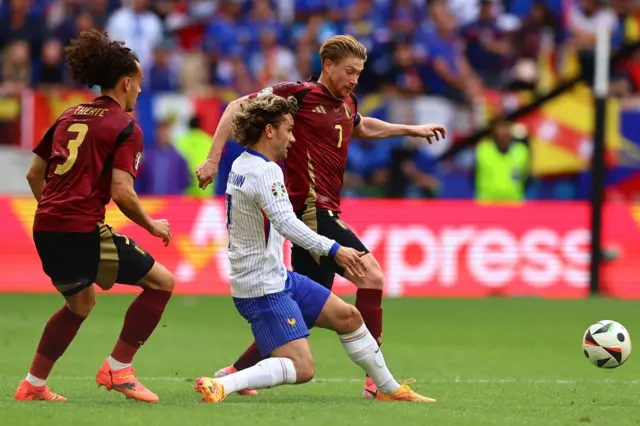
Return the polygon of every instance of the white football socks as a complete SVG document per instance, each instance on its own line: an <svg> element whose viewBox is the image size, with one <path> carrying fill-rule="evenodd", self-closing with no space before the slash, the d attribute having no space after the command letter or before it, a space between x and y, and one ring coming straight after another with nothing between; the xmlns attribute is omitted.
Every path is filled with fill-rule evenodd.
<svg viewBox="0 0 640 426"><path fill-rule="evenodd" d="M38 387L40 386L44 386L46 384L46 380L41 379L34 376L29 373L27 374L26 380L31 384Z"/></svg>
<svg viewBox="0 0 640 426"><path fill-rule="evenodd" d="M239 391L247 389L262 389L276 386L284 384L296 384L296 372L295 367L291 359L287 358L267 358L254 366L241 371L236 372L217 379L215 379L223 385L227 395Z"/></svg>
<svg viewBox="0 0 640 426"><path fill-rule="evenodd" d="M133 364L128 364L122 363L114 359L113 357L109 356L108 359L109 364L112 370L116 371L125 368L129 367Z"/></svg>
<svg viewBox="0 0 640 426"><path fill-rule="evenodd" d="M385 394L392 394L400 387L387 367L383 356L377 343L364 324L360 328L352 333L341 335L339 337L345 350L352 361L364 369L376 385L379 391Z"/></svg>

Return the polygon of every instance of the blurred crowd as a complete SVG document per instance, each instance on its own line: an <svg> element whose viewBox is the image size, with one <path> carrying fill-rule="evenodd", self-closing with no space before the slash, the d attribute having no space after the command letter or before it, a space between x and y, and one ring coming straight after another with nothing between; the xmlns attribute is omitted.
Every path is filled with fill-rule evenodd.
<svg viewBox="0 0 640 426"><path fill-rule="evenodd" d="M569 46L580 53L581 60L586 62L593 47L595 28L605 26L612 30L615 47L636 36L637 30L630 30L626 20L635 20L636 2L631 0L443 0L77 0L3 0L0 7L0 48L2 52L2 81L4 90L43 85L71 84L62 62L62 47L79 32L92 28L106 29L113 37L123 40L136 51L147 74L146 89L154 91L200 90L204 87L228 88L240 93L246 93L278 81L300 79L319 72L320 66L317 50L324 40L336 34L349 33L361 40L369 50L369 59L359 85L359 91L366 92L388 88L407 94L427 94L442 95L461 102L480 94L483 87L503 89L532 84L536 73L535 63L543 50L557 50ZM626 76L631 84L636 76L631 73Z"/></svg>
<svg viewBox="0 0 640 426"><path fill-rule="evenodd" d="M540 81L540 56L550 57L561 67L562 52L571 50L584 70L592 68L596 28L604 26L611 30L613 49L638 39L640 32L637 21L638 2L630 0L157 0L3 0L0 5L1 95L20 93L25 87L53 88L74 86L63 63L63 47L79 32L92 28L106 29L113 38L124 40L138 55L145 72L144 89L151 92L218 93L222 90L245 94L279 81L304 79L319 74L320 64L317 52L323 41L336 34L351 33L366 45L369 57L357 89L360 94L380 92L388 96L430 95L443 97L460 106L473 105L487 90L535 89ZM377 150L369 144L356 142L350 160L351 176L347 176L347 187L353 183L353 194L376 195L379 188L390 187L383 195L415 191L418 197L437 194L438 182L431 174L432 162L427 157L406 163L404 151L392 152L392 148ZM612 70L613 90L620 97L637 92L640 85L640 61L631 60ZM367 181L370 185L357 190L360 181Z"/></svg>

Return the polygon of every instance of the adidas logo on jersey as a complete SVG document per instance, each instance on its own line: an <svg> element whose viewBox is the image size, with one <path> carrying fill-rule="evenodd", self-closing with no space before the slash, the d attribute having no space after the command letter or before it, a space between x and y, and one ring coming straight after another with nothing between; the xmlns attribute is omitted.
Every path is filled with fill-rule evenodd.
<svg viewBox="0 0 640 426"><path fill-rule="evenodd" d="M324 106L320 105L318 106L312 110L313 112L322 114L326 114L326 110L325 110Z"/></svg>

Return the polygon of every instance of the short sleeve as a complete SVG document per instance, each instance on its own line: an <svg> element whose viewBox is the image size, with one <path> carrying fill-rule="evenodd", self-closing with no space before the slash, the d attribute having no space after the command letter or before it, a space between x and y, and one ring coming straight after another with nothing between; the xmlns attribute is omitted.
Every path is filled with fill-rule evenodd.
<svg viewBox="0 0 640 426"><path fill-rule="evenodd" d="M127 138L116 149L114 157L113 166L114 169L119 169L128 172L135 178L137 175L142 156L143 148L143 133L139 126L136 123L132 122L119 134L118 138Z"/></svg>
<svg viewBox="0 0 640 426"><path fill-rule="evenodd" d="M56 123L50 127L50 128L37 145L32 152L40 157L44 160L48 162L51 156L52 149L53 139L54 134L57 123Z"/></svg>

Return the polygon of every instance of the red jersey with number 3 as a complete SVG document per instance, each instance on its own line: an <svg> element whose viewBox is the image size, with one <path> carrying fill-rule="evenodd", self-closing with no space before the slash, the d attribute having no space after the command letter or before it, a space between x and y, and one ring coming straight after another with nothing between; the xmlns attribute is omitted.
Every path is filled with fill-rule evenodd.
<svg viewBox="0 0 640 426"><path fill-rule="evenodd" d="M273 93L282 97L295 96L298 101L299 111L294 118L295 122L293 132L296 141L289 150L285 165L285 177L287 190L295 211L299 212L313 206L334 211L340 213L340 197L347 160L348 149L354 126L358 125L360 120L355 97L351 96L345 99L336 99L326 87L313 78L306 82L290 82L280 83L262 90L253 96Z"/></svg>
<svg viewBox="0 0 640 426"><path fill-rule="evenodd" d="M113 168L121 169L136 177L143 150L143 137L141 129L113 98L102 96L89 103L76 106L65 111L56 121L33 151L48 163L45 188L35 214L34 230L58 232L92 232L98 222L104 221L106 204L110 203L112 172Z"/></svg>

